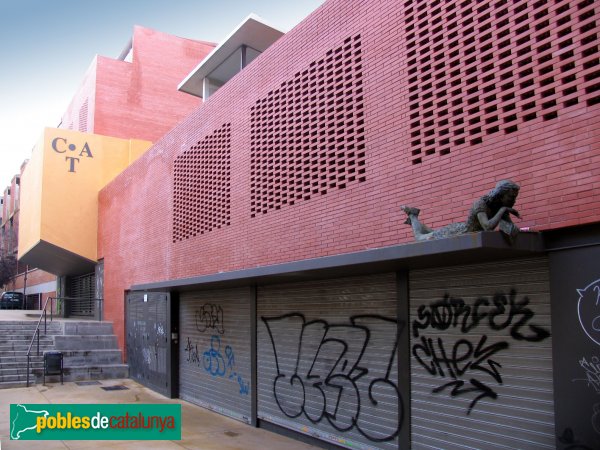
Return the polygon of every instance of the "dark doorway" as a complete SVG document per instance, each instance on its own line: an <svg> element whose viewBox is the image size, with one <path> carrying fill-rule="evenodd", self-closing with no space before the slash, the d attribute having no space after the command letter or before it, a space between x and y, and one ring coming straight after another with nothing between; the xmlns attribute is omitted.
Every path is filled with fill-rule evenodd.
<svg viewBox="0 0 600 450"><path fill-rule="evenodd" d="M126 315L126 337L127 357L130 370L130 377L144 385L170 398L174 396L171 368L172 347L171 304L171 297L169 293L157 293L136 292L127 294Z"/></svg>

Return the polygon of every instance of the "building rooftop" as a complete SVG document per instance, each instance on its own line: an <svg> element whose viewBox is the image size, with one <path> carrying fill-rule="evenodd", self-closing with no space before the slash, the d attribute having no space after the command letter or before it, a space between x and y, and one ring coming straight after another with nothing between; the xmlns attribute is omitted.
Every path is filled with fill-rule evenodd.
<svg viewBox="0 0 600 450"><path fill-rule="evenodd" d="M264 51L285 33L268 24L261 18L254 14L250 14L204 59L192 71L178 86L179 91L188 93L203 98L203 87L204 79L210 75L211 79L224 83L231 78L241 70L239 59L233 56L240 47L245 46L255 51L256 56Z"/></svg>

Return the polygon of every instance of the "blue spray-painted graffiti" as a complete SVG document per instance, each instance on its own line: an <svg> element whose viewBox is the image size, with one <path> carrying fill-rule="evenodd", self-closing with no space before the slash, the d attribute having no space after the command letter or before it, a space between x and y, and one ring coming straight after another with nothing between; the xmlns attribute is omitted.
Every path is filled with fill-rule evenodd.
<svg viewBox="0 0 600 450"><path fill-rule="evenodd" d="M197 344L192 344L191 340L188 336L185 352L188 354L187 361L200 366L200 360L202 360L202 367L213 377L217 377L235 380L239 386L239 394L244 395L249 395L249 383L244 380L243 376L236 371L235 362L235 357L233 349L230 345L226 345L224 349L224 357L221 348L221 337L214 334L211 338L210 348L200 356L197 346Z"/></svg>

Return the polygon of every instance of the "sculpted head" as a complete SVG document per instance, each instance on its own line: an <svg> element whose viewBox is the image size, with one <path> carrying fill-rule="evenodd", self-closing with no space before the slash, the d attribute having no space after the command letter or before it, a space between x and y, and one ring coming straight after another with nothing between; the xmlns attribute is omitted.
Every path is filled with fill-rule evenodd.
<svg viewBox="0 0 600 450"><path fill-rule="evenodd" d="M499 203L503 206L513 207L516 201L519 192L520 186L512 181L510 180L500 180L496 185L494 189L489 192L488 197L491 201Z"/></svg>

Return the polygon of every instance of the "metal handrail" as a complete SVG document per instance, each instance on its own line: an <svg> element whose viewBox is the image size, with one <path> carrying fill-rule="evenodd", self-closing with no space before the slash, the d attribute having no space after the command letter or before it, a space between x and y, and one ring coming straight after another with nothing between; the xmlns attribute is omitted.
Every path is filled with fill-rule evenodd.
<svg viewBox="0 0 600 450"><path fill-rule="evenodd" d="M39 357L39 330L41 323L43 317L44 320L44 333L47 334L47 315L46 308L49 300L50 302L51 300L50 319L51 323L53 319L53 300L56 299L52 297L48 297L44 303L44 305L34 333L27 352L27 365L26 382L26 386L29 387L30 360L31 352L32 347L37 335L37 354Z"/></svg>

